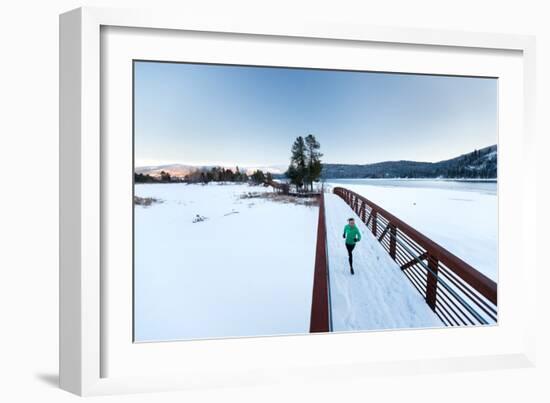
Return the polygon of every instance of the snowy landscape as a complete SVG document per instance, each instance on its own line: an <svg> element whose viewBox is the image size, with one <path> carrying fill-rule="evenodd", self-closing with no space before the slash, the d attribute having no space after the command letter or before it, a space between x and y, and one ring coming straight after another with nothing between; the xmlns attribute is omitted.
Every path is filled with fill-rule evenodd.
<svg viewBox="0 0 550 403"><path fill-rule="evenodd" d="M171 184L136 184L135 196L152 201L149 205L135 205L135 341L172 340L308 333L317 229L318 207L309 199L279 197L272 187L227 183L191 184L175 183ZM333 331L369 330L438 327L443 325L387 253L357 217L356 222L363 236L354 253L356 275L350 276L346 252L340 235L348 217L355 215L344 201L334 194L325 193L327 239ZM361 194L395 214L493 279L497 278L496 184L489 182L459 182L424 180L346 180L325 182L327 192L334 186L342 186Z"/></svg>
<svg viewBox="0 0 550 403"><path fill-rule="evenodd" d="M134 259L135 296L135 341L145 341L308 333L309 327L318 213L318 206L287 202L256 196L260 193L273 193L272 187L211 183L207 185L197 184L136 184L135 196L159 200L149 206L135 206L135 255Z"/></svg>
<svg viewBox="0 0 550 403"><path fill-rule="evenodd" d="M168 183L136 183L135 188L135 341L180 340L307 333L309 328L317 230L318 202L314 196L285 195L278 185L287 181L266 179L256 171L246 183L213 181L201 183L179 182L162 171L160 178ZM336 186L345 187L362 195L386 209L496 281L497 277L497 181L409 179L332 179L312 184L311 192L320 192L324 187L331 331L358 331L440 327L444 325L382 246L345 202L331 191ZM363 238L354 251L355 275L351 276L341 234L348 217L354 217ZM194 176L206 180L217 175L243 180L229 170L210 169L207 175Z"/></svg>

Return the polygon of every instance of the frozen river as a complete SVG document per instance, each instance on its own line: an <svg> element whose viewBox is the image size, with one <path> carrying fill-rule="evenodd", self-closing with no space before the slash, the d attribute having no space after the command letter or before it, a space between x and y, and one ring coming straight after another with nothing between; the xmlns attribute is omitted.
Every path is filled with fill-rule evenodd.
<svg viewBox="0 0 550 403"><path fill-rule="evenodd" d="M344 187L364 196L412 226L462 259L487 276L496 281L498 273L498 215L497 182L487 182L432 180L336 179L326 181L326 185Z"/></svg>

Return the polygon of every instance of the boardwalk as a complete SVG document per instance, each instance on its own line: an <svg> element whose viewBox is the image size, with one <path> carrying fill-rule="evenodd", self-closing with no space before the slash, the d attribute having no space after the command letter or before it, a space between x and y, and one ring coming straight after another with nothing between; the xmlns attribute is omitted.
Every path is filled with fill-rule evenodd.
<svg viewBox="0 0 550 403"><path fill-rule="evenodd" d="M329 269L331 318L333 331L374 330L403 328L440 327L444 325L426 303L422 296L418 293L388 254L346 203L337 195L325 193L328 265ZM355 276L350 274L345 246L342 237L343 228L348 218L354 216L363 238L357 245L354 251L354 262Z"/></svg>

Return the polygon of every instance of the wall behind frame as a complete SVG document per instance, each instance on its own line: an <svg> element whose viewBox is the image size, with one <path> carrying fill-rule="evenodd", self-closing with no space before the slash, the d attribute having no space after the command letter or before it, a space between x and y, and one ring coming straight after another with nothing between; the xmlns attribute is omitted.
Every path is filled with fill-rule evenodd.
<svg viewBox="0 0 550 403"><path fill-rule="evenodd" d="M1 358L0 373L4 381L0 395L4 401L76 401L76 397L56 389L58 358L58 33L58 14L78 6L95 5L114 7L151 7L153 3L143 0L80 1L56 0L49 2L30 0L17 2L12 0L2 3L0 34L2 41L2 62L0 66L0 100L3 112L0 121L0 168L3 175L0 209L0 305L2 309ZM385 2L363 1L344 1L324 3L317 1L268 0L269 2L190 0L184 3L185 12L214 13L224 18L245 13L250 17L268 14L274 19L315 17L321 19L380 25L399 25L426 28L444 28L537 35L537 71L538 139L536 172L547 177L546 155L550 141L541 133L550 133L550 124L545 118L550 100L550 31L543 1L530 0L504 3L494 0L479 1L391 0ZM368 396L376 399L437 401L441 394L453 390L447 401L465 401L475 389L476 397L494 400L508 397L537 402L548 394L545 382L550 365L548 324L541 322L538 350L539 368L527 370L389 378L374 378L368 382L354 381L324 385L295 385L285 389L266 388L152 395L117 397L117 401L178 401L200 397L202 401L279 401L290 398L330 401ZM550 205L549 197L540 188L538 204L538 250L543 251L543 223L549 223L547 210L541 207ZM544 318L543 305L548 306L548 297L539 293L540 317ZM538 284L549 283L548 272L540 271ZM174 1L158 0L155 7L178 4ZM468 385L468 388L455 388L457 384Z"/></svg>

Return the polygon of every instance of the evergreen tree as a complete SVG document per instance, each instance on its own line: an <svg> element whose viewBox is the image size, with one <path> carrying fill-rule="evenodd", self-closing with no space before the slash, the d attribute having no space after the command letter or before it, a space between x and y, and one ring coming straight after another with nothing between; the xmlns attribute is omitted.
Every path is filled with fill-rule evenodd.
<svg viewBox="0 0 550 403"><path fill-rule="evenodd" d="M256 170L252 175L252 179L255 184L260 184L264 183L266 179L264 173L260 170Z"/></svg>
<svg viewBox="0 0 550 403"><path fill-rule="evenodd" d="M243 177L243 173L241 173L239 168L240 167L236 166L235 175L235 181L243 182L244 181Z"/></svg>
<svg viewBox="0 0 550 403"><path fill-rule="evenodd" d="M323 155L320 151L320 143L316 139L314 135L310 134L305 138L305 143L306 147L305 151L306 157L306 173L305 182L310 185L310 190L313 191L313 182L318 181L321 175L322 169L322 164L320 159Z"/></svg>
<svg viewBox="0 0 550 403"><path fill-rule="evenodd" d="M171 181L171 177L169 173L164 171L161 171L160 174L160 178L162 182L169 182Z"/></svg>
<svg viewBox="0 0 550 403"><path fill-rule="evenodd" d="M292 146L291 153L291 157L290 164L286 173L285 174L290 180L291 183L295 185L298 190L304 185L304 181L306 176L306 147L305 142L302 136L299 136L294 142Z"/></svg>

